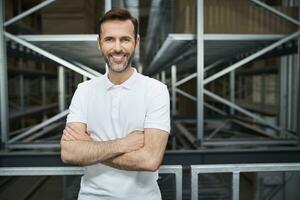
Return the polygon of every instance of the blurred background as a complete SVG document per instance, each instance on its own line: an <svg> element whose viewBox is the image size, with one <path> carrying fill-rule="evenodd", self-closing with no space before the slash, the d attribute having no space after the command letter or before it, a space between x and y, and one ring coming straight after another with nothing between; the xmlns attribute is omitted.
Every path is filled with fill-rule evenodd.
<svg viewBox="0 0 300 200"><path fill-rule="evenodd" d="M299 0L123 0L1 0L0 59L1 148L0 153L0 199L76 199L83 168L64 165L60 159L60 139L72 96L79 83L105 74L105 62L97 47L98 20L108 10L115 7L126 7L139 21L139 32L141 39L141 45L134 58L134 66L139 72L163 82L168 86L171 98L171 109L172 127L166 152L158 180L162 193L163 199L207 199L300 200L300 192L298 188L300 181L300 150L299 146L300 132L300 73L298 44L300 39Z"/></svg>

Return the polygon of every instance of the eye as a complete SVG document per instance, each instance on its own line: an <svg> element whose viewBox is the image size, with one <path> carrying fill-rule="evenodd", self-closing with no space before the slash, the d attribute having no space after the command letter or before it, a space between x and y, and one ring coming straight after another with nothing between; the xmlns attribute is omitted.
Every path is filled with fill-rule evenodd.
<svg viewBox="0 0 300 200"><path fill-rule="evenodd" d="M114 40L112 38L108 37L103 40L106 42L112 42Z"/></svg>
<svg viewBox="0 0 300 200"><path fill-rule="evenodd" d="M130 38L129 38L125 37L127 38L122 38L122 42L130 42Z"/></svg>

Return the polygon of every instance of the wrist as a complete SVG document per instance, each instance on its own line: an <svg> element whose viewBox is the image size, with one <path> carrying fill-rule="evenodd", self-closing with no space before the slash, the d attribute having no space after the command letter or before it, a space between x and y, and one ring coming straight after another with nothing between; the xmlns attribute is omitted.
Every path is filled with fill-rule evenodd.
<svg viewBox="0 0 300 200"><path fill-rule="evenodd" d="M127 153L127 149L126 142L124 139L125 138L118 138L120 139L116 139L116 144L118 151L118 153Z"/></svg>

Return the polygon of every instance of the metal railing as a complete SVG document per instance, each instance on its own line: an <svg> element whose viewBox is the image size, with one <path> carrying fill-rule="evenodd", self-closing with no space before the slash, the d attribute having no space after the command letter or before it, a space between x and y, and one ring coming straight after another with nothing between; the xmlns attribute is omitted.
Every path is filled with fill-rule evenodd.
<svg viewBox="0 0 300 200"><path fill-rule="evenodd" d="M232 175L232 200L239 200L240 177L240 173L247 172L272 172L281 171L279 172L285 171L283 172L290 171L300 171L300 163L271 163L269 164L235 164L213 165L192 165L191 168L191 192L192 200L197 200L198 198L199 191L198 190L198 176L199 174L222 173L231 173Z"/></svg>
<svg viewBox="0 0 300 200"><path fill-rule="evenodd" d="M81 167L0 167L0 176L59 176L78 175L82 175L84 174L85 168ZM159 174L174 174L175 176L176 192L176 200L181 200L182 198L182 166L178 165L162 165L159 170Z"/></svg>
<svg viewBox="0 0 300 200"><path fill-rule="evenodd" d="M275 172L300 171L300 163L268 163L264 164L228 164L206 165L191 165L191 200L197 200L199 192L198 189L198 174L203 174L231 173L232 177L232 200L238 200L240 197L239 193L240 183L240 173L247 172ZM84 175L84 167L0 167L0 176L57 176L80 175ZM159 172L161 174L175 174L176 192L176 200L182 200L182 177L182 165L165 165L160 167Z"/></svg>

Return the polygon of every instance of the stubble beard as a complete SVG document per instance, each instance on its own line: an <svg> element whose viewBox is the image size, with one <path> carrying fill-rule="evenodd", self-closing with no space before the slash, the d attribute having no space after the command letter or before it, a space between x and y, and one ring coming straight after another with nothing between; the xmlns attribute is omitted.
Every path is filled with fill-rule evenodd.
<svg viewBox="0 0 300 200"><path fill-rule="evenodd" d="M105 61L107 64L109 68L110 69L114 72L118 73L122 73L122 72L126 71L126 68L127 70L130 65L131 67L133 57L135 52L134 52L130 55L128 55L128 60L124 62L123 66L117 66L120 64L116 64L110 61L109 56L109 55L104 56L105 60Z"/></svg>

